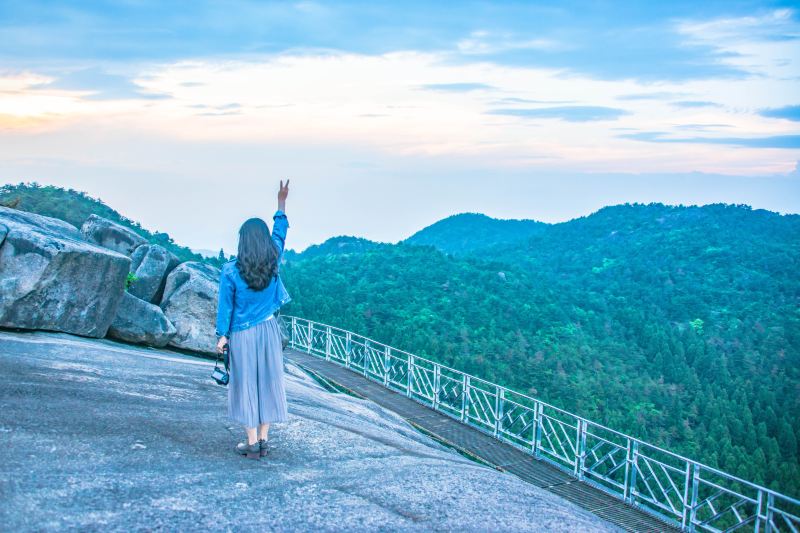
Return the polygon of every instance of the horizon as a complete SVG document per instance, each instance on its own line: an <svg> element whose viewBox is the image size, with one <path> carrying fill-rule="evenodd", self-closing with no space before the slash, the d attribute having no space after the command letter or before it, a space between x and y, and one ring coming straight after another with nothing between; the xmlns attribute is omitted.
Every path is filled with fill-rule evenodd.
<svg viewBox="0 0 800 533"><path fill-rule="evenodd" d="M753 211L764 211L781 216L800 216L800 213L782 212L753 206L749 204L717 202L702 204L674 204L662 202L624 202L605 205L597 209L562 220L554 220L548 221L531 218L504 218L494 217L484 213L472 211L463 211L447 215L415 230L401 238L391 241L385 241L372 239L363 235L349 234L332 234L317 242L312 242L301 249L293 247L287 242L286 249L299 254L314 246L319 246L332 239L343 238L362 239L379 244L397 245L418 233L430 227L448 219L464 215L473 215L486 217L493 220L500 221L533 222L548 225L554 225L568 223L575 220L592 216L603 210L610 208L629 206L641 206L658 205L673 208L701 208L718 205L746 208ZM164 232L175 238L169 228L150 227L129 216L124 212L85 191L75 191L85 194L94 200L100 201L124 217L134 222L140 223L143 229L153 232ZM220 249L198 247L194 247L175 239L176 245L185 246L195 253L217 255ZM230 250L223 248L226 256L235 255L236 248L234 245ZM7 183L0 185L0 187L21 185L17 184ZM52 186L54 185L36 183L41 186ZM271 221L267 221L267 223L271 226ZM23 185L31 185L30 182Z"/></svg>
<svg viewBox="0 0 800 533"><path fill-rule="evenodd" d="M197 2L191 11L152 1L122 4L91 2L75 6L38 2L0 5L0 182L33 181L84 190L146 226L170 228L174 239L196 249L234 248L239 224L251 215L271 219L279 180L290 178L288 247L303 249L334 234L360 235L379 242L394 242L455 212L480 212L495 218L565 221L608 205L631 202L677 204L741 203L782 213L800 213L800 99L795 88L800 77L800 12L792 1L757 1L652 4L568 2L555 7L526 3L464 2L455 9L445 5L338 2L255 2L239 0L222 12L213 2Z"/></svg>

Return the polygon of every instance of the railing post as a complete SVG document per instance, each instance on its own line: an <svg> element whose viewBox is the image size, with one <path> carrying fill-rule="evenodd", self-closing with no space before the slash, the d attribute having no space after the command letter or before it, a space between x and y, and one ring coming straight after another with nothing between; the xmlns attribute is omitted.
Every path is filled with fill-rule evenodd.
<svg viewBox="0 0 800 533"><path fill-rule="evenodd" d="M636 492L635 488L636 484L637 473L638 449L639 443L632 439L628 439L627 445L626 462L626 479L625 490L622 498L629 503L633 504L635 499Z"/></svg>
<svg viewBox="0 0 800 533"><path fill-rule="evenodd" d="M407 354L407 377L406 396L411 397L413 375L412 374L413 370L414 362L413 363L414 356L410 354Z"/></svg>
<svg viewBox="0 0 800 533"><path fill-rule="evenodd" d="M691 507L689 499L690 497L690 484L692 472L691 464L688 460L686 463L684 488L683 497L683 510L681 524L681 530L686 532L690 518Z"/></svg>
<svg viewBox="0 0 800 533"><path fill-rule="evenodd" d="M369 340L364 338L364 346L365 350L364 352L363 371L363 375L368 378L368 367L370 363L371 359L369 351Z"/></svg>
<svg viewBox="0 0 800 533"><path fill-rule="evenodd" d="M774 495L770 492L767 497L767 511L766 515L765 520L766 525L765 530L766 533L772 533L773 529L774 515Z"/></svg>
<svg viewBox="0 0 800 533"><path fill-rule="evenodd" d="M497 386L496 387L495 416L494 432L493 433L496 438L501 430L501 424L503 416L504 404L505 389L501 387Z"/></svg>
<svg viewBox="0 0 800 533"><path fill-rule="evenodd" d="M390 358L390 347L387 345L384 350L384 360L383 364L384 368L384 386L388 388L389 386L389 380Z"/></svg>
<svg viewBox="0 0 800 533"><path fill-rule="evenodd" d="M434 364L433 402L433 409L436 410L438 409L440 400L440 382L441 368L439 364Z"/></svg>
<svg viewBox="0 0 800 533"><path fill-rule="evenodd" d="M586 450L586 421L582 419L578 419L578 422L576 430L576 451L574 471L575 476L580 480L584 480L584 470Z"/></svg>
<svg viewBox="0 0 800 533"><path fill-rule="evenodd" d="M688 531L693 533L695 530L695 525L697 510L697 501L699 493L700 467L697 463L693 463L692 468L692 489L690 501L690 515L688 527Z"/></svg>
<svg viewBox="0 0 800 533"><path fill-rule="evenodd" d="M766 524L765 523L765 515L763 514L764 500L764 494L762 490L759 489L757 499L756 518L754 528L754 533L760 533L762 525ZM765 526L765 530L766 528L769 526Z"/></svg>
<svg viewBox="0 0 800 533"><path fill-rule="evenodd" d="M291 319L291 339L290 337L291 346L294 350L296 347L297 328L296 323L296 317L292 316Z"/></svg>
<svg viewBox="0 0 800 533"><path fill-rule="evenodd" d="M466 374L462 374L462 401L460 417L460 421L464 422L467 413L468 407L468 389L470 385L469 376Z"/></svg>
<svg viewBox="0 0 800 533"><path fill-rule="evenodd" d="M314 322L308 321L308 326L307 349L307 353L311 354L311 350L313 339L313 323Z"/></svg>
<svg viewBox="0 0 800 533"><path fill-rule="evenodd" d="M533 455L538 458L541 454L540 450L543 427L542 416L543 418L543 404L537 401L534 405L534 411L535 425L533 447Z"/></svg>
<svg viewBox="0 0 800 533"><path fill-rule="evenodd" d="M330 361L331 353L331 327L327 325L326 330L326 360Z"/></svg>
<svg viewBox="0 0 800 533"><path fill-rule="evenodd" d="M345 364L346 368L350 368L351 361L351 357L352 343L351 345L352 337L352 333L349 331L346 332L345 355Z"/></svg>

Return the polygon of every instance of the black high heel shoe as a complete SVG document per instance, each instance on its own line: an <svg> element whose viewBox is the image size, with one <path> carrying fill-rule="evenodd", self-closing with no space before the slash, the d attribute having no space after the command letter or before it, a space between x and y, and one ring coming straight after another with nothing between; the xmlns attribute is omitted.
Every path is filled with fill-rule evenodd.
<svg viewBox="0 0 800 533"><path fill-rule="evenodd" d="M268 445L268 440L261 439L258 442L260 450L260 457L263 457L267 455L269 450Z"/></svg>
<svg viewBox="0 0 800 533"><path fill-rule="evenodd" d="M247 442L241 442L236 445L235 449L237 453L244 455L249 459L259 459L261 455L260 450L260 444L261 443L257 442L251 445L247 444Z"/></svg>

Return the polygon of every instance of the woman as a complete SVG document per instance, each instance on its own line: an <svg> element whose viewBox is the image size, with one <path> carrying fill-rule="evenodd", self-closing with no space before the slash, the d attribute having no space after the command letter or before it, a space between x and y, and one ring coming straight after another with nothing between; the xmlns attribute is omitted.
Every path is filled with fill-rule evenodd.
<svg viewBox="0 0 800 533"><path fill-rule="evenodd" d="M281 306L291 300L278 274L280 261L283 253L288 225L285 209L289 180L284 185L281 179L278 195L278 209L273 217L273 230L271 235L266 223L260 218L249 219L240 227L237 258L223 265L220 276L216 333L219 338L217 349L220 354L228 344L230 359L230 380L228 386L228 417L246 428L247 440L236 445L236 451L248 458L256 459L266 455L269 425L274 422L287 422L288 416L284 385L282 344L279 326L274 314Z"/></svg>

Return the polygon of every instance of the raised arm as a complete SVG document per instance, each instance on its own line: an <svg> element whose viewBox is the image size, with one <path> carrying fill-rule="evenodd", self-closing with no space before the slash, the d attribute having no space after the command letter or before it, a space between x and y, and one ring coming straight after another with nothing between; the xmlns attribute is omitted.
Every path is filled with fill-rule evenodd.
<svg viewBox="0 0 800 533"><path fill-rule="evenodd" d="M278 209L273 217L273 221L272 238L278 250L279 256L282 256L285 245L286 234L289 226L287 217L285 211L285 205L288 194L288 189L289 181L287 178L286 185L281 179L278 195Z"/></svg>

